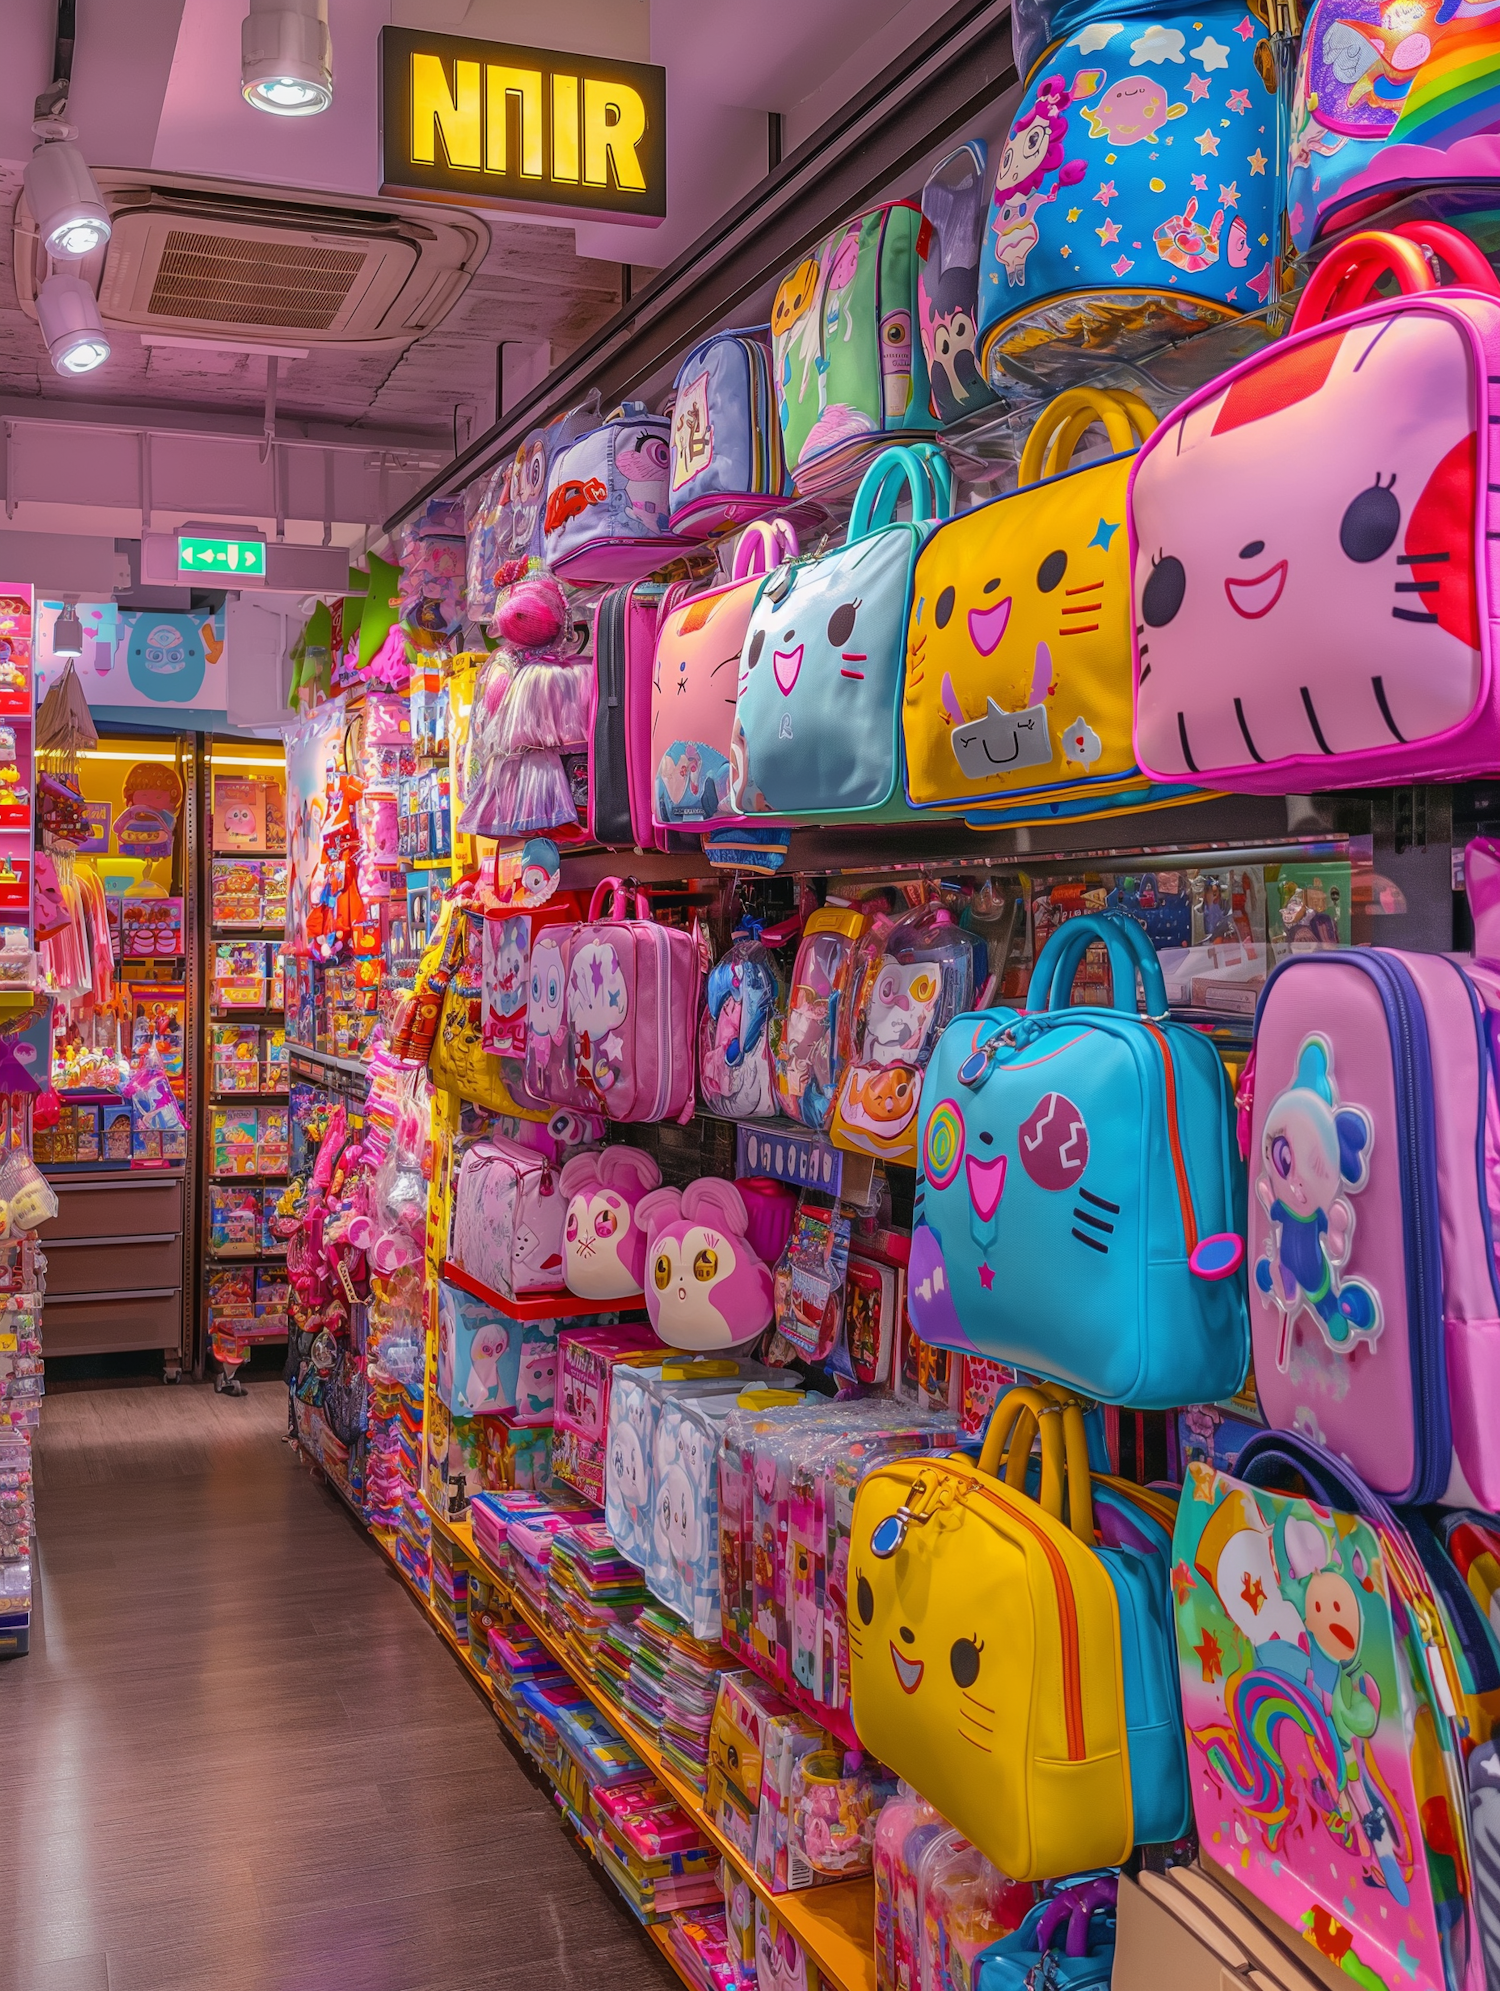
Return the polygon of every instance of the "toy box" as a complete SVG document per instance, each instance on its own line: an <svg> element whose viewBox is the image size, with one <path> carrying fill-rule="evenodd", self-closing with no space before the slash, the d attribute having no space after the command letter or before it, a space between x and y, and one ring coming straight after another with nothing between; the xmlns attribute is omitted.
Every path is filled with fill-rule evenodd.
<svg viewBox="0 0 1500 1991"><path fill-rule="evenodd" d="M505 1412L517 1426L552 1425L554 1412L558 1323L554 1321L517 1321L444 1281L439 1288L438 1393L449 1410L462 1417Z"/></svg>

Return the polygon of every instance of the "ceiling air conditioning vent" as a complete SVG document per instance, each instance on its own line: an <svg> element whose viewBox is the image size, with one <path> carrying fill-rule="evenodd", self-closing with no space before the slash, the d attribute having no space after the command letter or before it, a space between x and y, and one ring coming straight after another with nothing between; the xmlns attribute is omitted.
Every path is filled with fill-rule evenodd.
<svg viewBox="0 0 1500 1991"><path fill-rule="evenodd" d="M341 201L336 205L284 194L264 195L222 183L105 170L96 174L111 212L113 232L105 247L81 266L81 273L96 286L106 327L181 336L362 351L402 349L441 321L466 287L490 245L485 225L469 214ZM14 218L16 279L21 306L35 317L35 291L46 275L46 261L23 193Z"/></svg>

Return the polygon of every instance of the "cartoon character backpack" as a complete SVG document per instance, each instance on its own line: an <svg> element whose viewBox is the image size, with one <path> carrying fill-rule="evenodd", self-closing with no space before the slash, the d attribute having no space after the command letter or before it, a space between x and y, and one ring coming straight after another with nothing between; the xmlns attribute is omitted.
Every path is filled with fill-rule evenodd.
<svg viewBox="0 0 1500 1991"><path fill-rule="evenodd" d="M980 253L985 231L988 152L983 139L964 143L939 163L924 186L922 198L926 247L918 272L919 325L923 353L928 369L932 412L940 422L952 422L993 400L979 372L977 357L977 306Z"/></svg>
<svg viewBox="0 0 1500 1991"><path fill-rule="evenodd" d="M818 821L847 816L879 821L910 819L902 793L899 721L902 676L913 567L924 540L951 505L951 475L939 451L901 447L884 453L870 466L858 490L844 546L781 565L763 582L746 630L739 674L731 753L730 798L737 812ZM911 494L912 517L896 522L895 508L903 489Z"/></svg>
<svg viewBox="0 0 1500 1991"><path fill-rule="evenodd" d="M558 450L549 467L541 554L559 580L625 582L640 578L665 562L683 543L670 532L668 486L670 423L649 414L642 402L626 402L609 414L601 424Z"/></svg>
<svg viewBox="0 0 1500 1991"><path fill-rule="evenodd" d="M785 977L770 949L797 929L797 921L762 930L758 922L746 920L737 930L729 948L706 976L698 1042L699 1090L708 1111L733 1119L769 1118L776 1114L775 1050L785 999Z"/></svg>
<svg viewBox="0 0 1500 1991"><path fill-rule="evenodd" d="M1194 1809L1202 1852L1357 1981L1455 1991L1481 1981L1457 1707L1462 1688L1444 1617L1405 1529L1344 1462L1302 1436L1261 1432L1239 1454L1233 1476L1204 1462L1190 1466L1172 1548L1177 1647Z"/></svg>
<svg viewBox="0 0 1500 1991"><path fill-rule="evenodd" d="M1444 956L1364 948L1295 954L1272 970L1257 1005L1255 1048L1240 1089L1249 1107L1251 1325L1258 1395L1270 1426L1311 1434L1347 1460L1373 1490L1393 1500L1493 1507L1500 1502L1500 1442L1488 1412L1500 1389L1500 1290L1492 1248L1500 1141L1494 1058L1500 1021L1500 967L1493 906L1500 870L1491 847L1471 845L1477 941L1491 959L1462 964Z"/></svg>
<svg viewBox="0 0 1500 1991"><path fill-rule="evenodd" d="M1500 25L1492 10L1433 0L1405 0L1396 6L1365 0L1314 0L1305 22L1291 107L1288 199L1290 228L1297 251L1305 252L1317 238L1352 222L1367 222L1409 191L1461 180L1490 179L1500 167Z"/></svg>
<svg viewBox="0 0 1500 1991"><path fill-rule="evenodd" d="M1140 397L1122 390L1072 389L1054 399L1037 420L1022 451L1016 490L941 524L920 549L914 574L902 711L907 796L917 808L1031 803L1049 813L1065 802L1084 814L1141 804L1130 797L1142 786L1131 731L1130 571L1125 520L1125 488L1134 451L1155 426L1155 417ZM1110 455L1073 467L1073 453L1097 427L1106 433ZM1181 786L1159 792L1157 799L1191 800L1197 791Z"/></svg>
<svg viewBox="0 0 1500 1991"><path fill-rule="evenodd" d="M1158 12L1069 5L1047 9L1047 47L1037 52L996 170L979 281L981 371L993 390L1005 386L1007 357L1033 372L1033 361L1107 343L1112 360L1138 357L1269 303L1279 236L1277 102L1269 42L1255 9L1217 0L1194 11L1175 5Z"/></svg>
<svg viewBox="0 0 1500 1991"><path fill-rule="evenodd" d="M1243 1383L1250 1348L1243 1277L1245 1190L1227 1075L1215 1049L1200 1032L1170 1021L1160 966L1140 926L1122 916L1084 914L1059 927L1036 960L1025 1015L1003 1009L962 1014L945 1031L927 1069L921 1098L920 1167L908 1283L911 1323L924 1342L1013 1364L1108 1402L1142 1409L1224 1399ZM1067 1007L1075 972L1096 940L1108 947L1116 1007ZM1133 1000L1137 975L1146 994L1144 1017Z"/></svg>
<svg viewBox="0 0 1500 1991"><path fill-rule="evenodd" d="M660 1170L652 1157L638 1149L621 1145L575 1155L563 1165L560 1180L566 1207L565 1240L565 1274L568 1290L583 1298L610 1302L636 1298L641 1291L646 1246L644 1233L637 1219L638 1207L645 1195L660 1183Z"/></svg>
<svg viewBox="0 0 1500 1991"><path fill-rule="evenodd" d="M713 334L690 351L677 373L671 417L670 522L672 532L697 541L776 510L786 485L780 426L772 384L772 356L769 326Z"/></svg>
<svg viewBox="0 0 1500 1991"><path fill-rule="evenodd" d="M775 1052L777 1098L785 1115L819 1131L829 1125L840 1076L838 1049L840 1019L853 976L855 945L867 927L868 916L848 907L825 907L807 917L796 958L785 1018Z"/></svg>
<svg viewBox="0 0 1500 1991"><path fill-rule="evenodd" d="M914 202L901 201L871 210L838 227L778 285L771 320L775 391L786 465L798 496L830 495L850 489L890 432L933 429L925 358L914 336L923 216Z"/></svg>
<svg viewBox="0 0 1500 1991"><path fill-rule="evenodd" d="M942 1029L974 1000L976 943L945 908L930 905L869 936L862 942L852 995L842 1014L846 1038L831 1130L842 1145L914 1166L917 1158L917 1116L923 1071Z"/></svg>
<svg viewBox="0 0 1500 1991"><path fill-rule="evenodd" d="M450 1255L456 1265L486 1287L510 1297L561 1291L564 1285L563 1229L567 1202L554 1154L544 1153L502 1136L475 1142L464 1153L457 1174Z"/></svg>
<svg viewBox="0 0 1500 1991"><path fill-rule="evenodd" d="M651 762L654 818L658 825L704 825L731 814L729 798L730 759L742 646L763 575L799 553L796 531L784 520L756 521L742 534L736 546L730 583L690 598L665 612L660 622L651 692Z"/></svg>
<svg viewBox="0 0 1500 1991"><path fill-rule="evenodd" d="M617 877L599 881L590 902L588 921L578 927L560 929L556 947L567 952L561 1018L553 1018L549 1001L546 1016L566 1031L564 1048L546 1068L549 1074L560 1068L566 1098L544 1095L618 1121L688 1120L695 1108L695 1037L700 978L697 935L653 920L646 892L636 888L631 919L624 882ZM536 961L550 934L533 949L533 987L536 983Z"/></svg>
<svg viewBox="0 0 1500 1991"><path fill-rule="evenodd" d="M1162 781L1201 778L1208 787L1267 794L1343 785L1465 779L1492 769L1500 758L1500 703L1493 690L1492 639L1480 572L1500 523L1492 486L1493 376L1500 375L1500 288L1475 245L1444 224L1411 222L1393 233L1355 236L1330 251L1304 290L1288 336L1182 402L1145 443L1132 468L1128 497L1135 599L1136 755L1145 774ZM1422 248L1452 267L1466 288L1439 288ZM1394 274L1402 295L1374 298L1375 283Z"/></svg>
<svg viewBox="0 0 1500 1991"><path fill-rule="evenodd" d="M644 1290L648 1315L659 1338L669 1346L704 1354L745 1346L762 1334L772 1318L772 1273L751 1242L751 1214L736 1183L705 1176L686 1187L654 1189L638 1206L637 1220L646 1237Z"/></svg>

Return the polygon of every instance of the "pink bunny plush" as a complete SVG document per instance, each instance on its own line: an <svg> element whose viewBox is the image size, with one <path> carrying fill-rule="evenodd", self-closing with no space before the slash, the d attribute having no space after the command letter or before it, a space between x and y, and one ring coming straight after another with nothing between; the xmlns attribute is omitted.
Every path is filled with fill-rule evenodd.
<svg viewBox="0 0 1500 1991"><path fill-rule="evenodd" d="M584 1299L611 1301L636 1297L641 1290L646 1244L636 1213L643 1197L660 1183L660 1172L654 1160L639 1149L618 1145L575 1155L564 1164L560 1177L562 1192L569 1199L565 1228L566 1287Z"/></svg>
<svg viewBox="0 0 1500 1991"><path fill-rule="evenodd" d="M642 1199L635 1216L645 1235L647 1270L644 1286L648 1315L660 1339L669 1346L697 1352L714 1351L745 1345L766 1330L773 1313L773 1274L748 1240L749 1216L743 1196L731 1181L710 1177L694 1181L684 1190L661 1188Z"/></svg>

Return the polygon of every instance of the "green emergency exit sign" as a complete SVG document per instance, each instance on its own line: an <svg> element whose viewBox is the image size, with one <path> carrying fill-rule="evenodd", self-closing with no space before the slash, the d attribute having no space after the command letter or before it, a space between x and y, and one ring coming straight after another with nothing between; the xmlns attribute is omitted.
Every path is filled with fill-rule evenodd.
<svg viewBox="0 0 1500 1991"><path fill-rule="evenodd" d="M266 546L263 540L220 537L178 536L178 570L182 573L204 573L264 577L266 570Z"/></svg>

